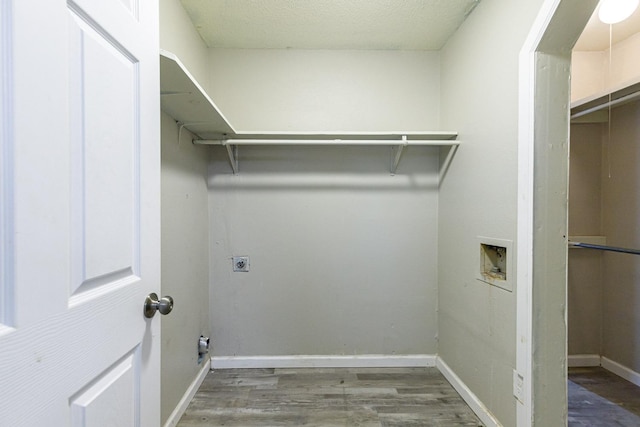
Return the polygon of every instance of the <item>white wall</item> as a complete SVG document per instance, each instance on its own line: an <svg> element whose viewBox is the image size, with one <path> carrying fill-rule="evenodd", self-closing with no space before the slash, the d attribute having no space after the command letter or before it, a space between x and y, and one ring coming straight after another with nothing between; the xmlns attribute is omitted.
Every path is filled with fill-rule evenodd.
<svg viewBox="0 0 640 427"><path fill-rule="evenodd" d="M162 162L161 227L162 295L171 295L175 302L174 309L169 315L162 318L162 379L162 422L165 422L198 374L202 366L198 361L197 344L200 335L209 336L209 315L208 202L206 181L208 150L204 147L191 144L192 134L184 130L178 142L178 127L172 118L162 113Z"/></svg>
<svg viewBox="0 0 640 427"><path fill-rule="evenodd" d="M267 131L382 131L439 130L439 53L418 51L243 50L212 49L210 54L211 80L211 96L229 120L240 131L254 130Z"/></svg>
<svg viewBox="0 0 640 427"><path fill-rule="evenodd" d="M515 248L517 211L518 67L519 53L542 1L516 2L504 0L480 3L442 51L442 126L459 131L462 143L440 188L439 211L439 355L498 419L504 426L516 425L516 401L512 394L512 379L516 361L516 289L512 293L475 279L480 265L478 236L512 240Z"/></svg>
<svg viewBox="0 0 640 427"><path fill-rule="evenodd" d="M390 176L388 169L392 151L387 147L327 148L242 148L240 152L240 175L231 175L223 150L218 150L209 174L211 230L211 304L214 356L413 354L436 354L437 263L437 187L438 151L429 147L412 147L405 153L397 175ZM232 255L249 255L251 270L247 273L232 273Z"/></svg>
<svg viewBox="0 0 640 427"><path fill-rule="evenodd" d="M571 98L572 102L603 95L608 92L620 89L640 81L640 32L614 45L610 49L595 52L577 51L572 52L572 63Z"/></svg>
<svg viewBox="0 0 640 427"><path fill-rule="evenodd" d="M172 313L162 319L162 334L161 421L165 423L191 384L196 378L201 367L197 362L197 340L201 334L209 335L208 238L208 218L206 177L209 151L204 147L196 147L191 144L192 135L184 129L178 142L178 127L172 118L163 113L161 141L162 147L162 295L172 295L175 300L175 307ZM160 48L170 51L177 55L201 84L206 88L208 80L206 47L195 30L178 0L160 0Z"/></svg>
<svg viewBox="0 0 640 427"><path fill-rule="evenodd" d="M393 154L390 147L320 148L240 147L240 175L231 175L224 150L218 149L209 174L211 230L211 289L212 329L216 345L213 353L218 356L294 355L433 354L437 353L436 288L438 148L411 147L404 155L396 176L390 176L389 169ZM439 58L438 53L374 51L217 51L212 52L212 96L231 121L243 130L330 131L434 130L439 128ZM231 272L231 255L250 255L252 269L248 274Z"/></svg>
<svg viewBox="0 0 640 427"><path fill-rule="evenodd" d="M208 50L202 39L195 29L190 19L179 0L160 0L160 48L171 52L176 55L205 90L209 91Z"/></svg>
<svg viewBox="0 0 640 427"><path fill-rule="evenodd" d="M605 71L607 67L608 59L608 54L603 51L572 51L572 58L571 93L571 101L574 102L592 97L596 95L600 95L604 93L606 85Z"/></svg>

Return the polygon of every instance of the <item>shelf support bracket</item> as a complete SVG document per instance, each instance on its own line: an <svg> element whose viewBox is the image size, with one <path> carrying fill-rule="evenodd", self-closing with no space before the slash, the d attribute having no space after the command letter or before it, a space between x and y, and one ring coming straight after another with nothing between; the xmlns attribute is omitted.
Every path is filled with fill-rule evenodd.
<svg viewBox="0 0 640 427"><path fill-rule="evenodd" d="M397 150L391 169L391 176L395 175L396 171L402 155L404 149L408 144L406 135L402 135L402 143L397 145Z"/></svg>
<svg viewBox="0 0 640 427"><path fill-rule="evenodd" d="M222 143L225 145L229 159L229 161L233 171L233 174L236 175L238 174L238 146L236 145L231 145L228 140L226 140Z"/></svg>
<svg viewBox="0 0 640 427"><path fill-rule="evenodd" d="M442 163L440 167L439 180L438 186L439 188L448 172L450 166L453 158L458 148L458 144L449 146L447 154Z"/></svg>

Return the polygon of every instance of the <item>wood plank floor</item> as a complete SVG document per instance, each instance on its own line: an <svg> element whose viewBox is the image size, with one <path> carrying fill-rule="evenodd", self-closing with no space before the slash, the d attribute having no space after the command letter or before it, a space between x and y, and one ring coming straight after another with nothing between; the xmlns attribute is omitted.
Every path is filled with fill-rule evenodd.
<svg viewBox="0 0 640 427"><path fill-rule="evenodd" d="M597 426L608 427L613 426L640 427L640 388L618 376L600 367L594 368L570 368L568 385L569 407L568 427Z"/></svg>
<svg viewBox="0 0 640 427"><path fill-rule="evenodd" d="M436 368L345 368L335 369L315 368L311 369L244 369L218 370L210 372L179 422L178 427L231 426L323 426L402 427L423 426L483 426L480 421Z"/></svg>

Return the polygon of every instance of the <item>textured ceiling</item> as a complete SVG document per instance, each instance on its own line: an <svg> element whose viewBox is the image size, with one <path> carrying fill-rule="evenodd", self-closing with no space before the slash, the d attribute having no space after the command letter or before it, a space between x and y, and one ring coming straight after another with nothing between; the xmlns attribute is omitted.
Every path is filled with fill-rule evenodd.
<svg viewBox="0 0 640 427"><path fill-rule="evenodd" d="M608 49L610 44L610 26L599 21L596 9L585 29L575 46L574 50L585 51L602 51ZM611 26L611 38L612 44L615 44L639 32L640 32L640 8L638 8L631 17L624 21Z"/></svg>
<svg viewBox="0 0 640 427"><path fill-rule="evenodd" d="M439 50L480 0L181 0L182 4L208 47L225 48L286 48L309 49L406 49Z"/></svg>

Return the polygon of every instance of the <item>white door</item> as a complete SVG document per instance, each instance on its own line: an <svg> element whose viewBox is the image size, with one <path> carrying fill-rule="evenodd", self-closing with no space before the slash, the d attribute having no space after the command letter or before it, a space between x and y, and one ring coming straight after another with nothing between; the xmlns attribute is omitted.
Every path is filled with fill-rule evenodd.
<svg viewBox="0 0 640 427"><path fill-rule="evenodd" d="M0 251L0 426L123 426L159 426L159 315L147 320L143 315L144 296L159 289L159 164L158 0L0 0L0 157Z"/></svg>

